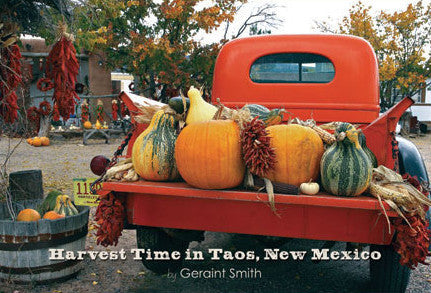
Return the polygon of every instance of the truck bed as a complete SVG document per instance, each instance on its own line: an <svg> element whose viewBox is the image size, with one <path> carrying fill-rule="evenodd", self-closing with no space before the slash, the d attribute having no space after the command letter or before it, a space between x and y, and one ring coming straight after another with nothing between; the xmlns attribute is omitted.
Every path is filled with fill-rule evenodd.
<svg viewBox="0 0 431 293"><path fill-rule="evenodd" d="M103 182L103 191L108 192L113 191L126 197L128 221L132 224L138 225L208 231L262 235L309 239L341 241L377 244L390 244L393 234L389 234L387 222L383 214L378 201L374 198L363 196L353 198L349 197L341 197L320 193L315 196L275 194L275 204L277 211L277 215L272 212L268 203L268 195L264 192L251 192L237 189L227 190L208 190L196 189L183 182L156 182L140 181L136 182ZM390 217L398 216L385 203L385 209Z"/></svg>

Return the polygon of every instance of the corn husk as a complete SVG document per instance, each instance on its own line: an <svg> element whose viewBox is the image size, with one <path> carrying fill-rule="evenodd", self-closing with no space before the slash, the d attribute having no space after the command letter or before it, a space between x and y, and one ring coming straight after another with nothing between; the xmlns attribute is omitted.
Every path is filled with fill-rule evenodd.
<svg viewBox="0 0 431 293"><path fill-rule="evenodd" d="M295 118L290 122L292 123L311 128L312 130L316 132L325 144L330 145L331 145L336 142L336 138L333 134L329 133L326 129L321 126L317 126L316 122L314 120L310 119L303 121L297 118ZM342 122L332 122L334 126Z"/></svg>
<svg viewBox="0 0 431 293"><path fill-rule="evenodd" d="M392 209L410 225L405 215L412 214L417 214L423 220L425 220L425 211L424 206L431 206L431 201L417 189L409 183L404 181L401 175L384 166L380 166L373 169L372 180L368 189L369 193L378 199L386 218L389 223L389 219L383 206L382 201L386 202ZM391 232L390 228L389 224L389 232Z"/></svg>

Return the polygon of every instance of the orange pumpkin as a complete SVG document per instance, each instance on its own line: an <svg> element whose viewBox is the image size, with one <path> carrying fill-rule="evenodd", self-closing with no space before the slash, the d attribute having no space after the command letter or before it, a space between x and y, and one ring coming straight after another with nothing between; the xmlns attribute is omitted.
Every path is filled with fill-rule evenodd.
<svg viewBox="0 0 431 293"><path fill-rule="evenodd" d="M33 138L29 138L26 140L29 145L32 145L33 143Z"/></svg>
<svg viewBox="0 0 431 293"><path fill-rule="evenodd" d="M91 129L92 127L92 126L91 122L87 120L88 121L85 121L83 125L85 129Z"/></svg>
<svg viewBox="0 0 431 293"><path fill-rule="evenodd" d="M42 145L42 142L40 138L38 137L34 137L32 143L33 146L38 147Z"/></svg>
<svg viewBox="0 0 431 293"><path fill-rule="evenodd" d="M56 219L64 218L65 216L61 214L59 214L54 211L49 211L44 214L43 219L55 220Z"/></svg>
<svg viewBox="0 0 431 293"><path fill-rule="evenodd" d="M204 189L219 189L232 188L238 186L243 181L245 170L245 165L243 161L241 153L240 132L238 125L233 120L209 120L211 121L193 123L187 126L182 130L177 139L175 149L175 157L178 169L184 180L189 184L196 187Z"/></svg>
<svg viewBox="0 0 431 293"><path fill-rule="evenodd" d="M298 186L302 183L316 180L319 173L320 161L324 151L323 143L320 137L310 128L294 124L287 125L276 125L267 127L271 141L271 146L275 149L276 159L275 168L267 174L267 178L275 182L284 183Z"/></svg>
<svg viewBox="0 0 431 293"><path fill-rule="evenodd" d="M50 141L48 137L42 137L40 138L41 142L41 145L44 146L48 146L50 145Z"/></svg>
<svg viewBox="0 0 431 293"><path fill-rule="evenodd" d="M32 209L25 209L21 211L20 212L15 220L20 221L37 221L41 219L41 217L39 213L36 210Z"/></svg>

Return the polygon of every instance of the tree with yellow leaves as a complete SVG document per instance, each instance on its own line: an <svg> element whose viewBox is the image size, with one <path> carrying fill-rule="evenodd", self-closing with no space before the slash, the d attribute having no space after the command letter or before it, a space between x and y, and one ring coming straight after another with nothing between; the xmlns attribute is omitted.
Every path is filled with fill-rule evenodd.
<svg viewBox="0 0 431 293"><path fill-rule="evenodd" d="M350 9L348 16L344 17L339 26L334 30L326 22L316 24L321 31L353 35L361 37L369 41L375 51L379 64L380 90L380 102L382 110L388 109L400 98L407 96L412 96L425 86L427 77L431 75L431 60L429 54L431 50L430 36L431 32L431 4L425 5L420 1L415 4L409 4L404 11L389 13L382 11L376 16L371 13L372 6L365 7L363 3L359 2Z"/></svg>

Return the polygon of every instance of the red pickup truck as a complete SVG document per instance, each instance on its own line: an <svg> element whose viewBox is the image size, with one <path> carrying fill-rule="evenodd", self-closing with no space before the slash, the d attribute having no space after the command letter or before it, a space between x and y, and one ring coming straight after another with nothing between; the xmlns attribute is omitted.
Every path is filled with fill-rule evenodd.
<svg viewBox="0 0 431 293"><path fill-rule="evenodd" d="M396 164L400 166L401 173L408 173L429 182L428 176L420 155L414 145L406 140L395 136L396 125L403 112L414 102L407 97L385 113L379 114L379 86L377 62L372 48L365 40L356 37L336 35L285 35L281 36L266 36L238 39L225 44L216 61L212 94L213 102L217 98L228 107L240 107L246 104L260 104L270 108L284 108L295 116L304 120L312 118L318 123L342 121L358 124L366 136L370 149L375 153L379 164L392 168ZM137 229L137 245L141 248L172 251L185 251L190 241L203 239L205 231L251 234L264 241L298 238L371 244L371 250L380 252L382 259L370 261L371 278L377 292L404 292L408 282L410 270L400 265L398 256L390 244L394 236L388 233L388 228L377 199L365 196L350 198L333 196L322 192L315 196L275 194L275 205L280 215L276 216L267 205L268 199L265 194L236 189L228 190L203 190L194 188L183 182L155 182L140 181L132 183L118 182L104 182L102 192L114 192L126 198L127 212L127 221ZM144 260L144 266L160 274L181 267L181 260L159 261ZM127 153L130 157L134 139L144 130L145 125L136 125ZM124 92L121 96L132 112L137 109ZM398 216L385 206L390 217Z"/></svg>

